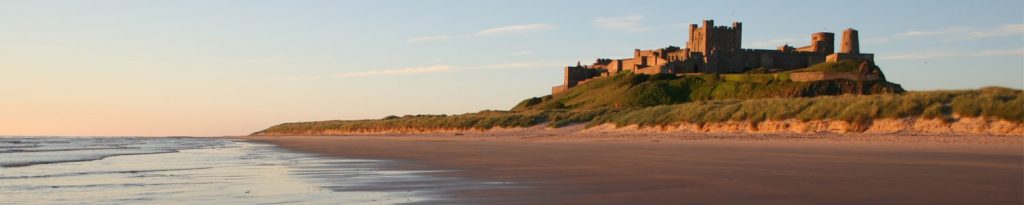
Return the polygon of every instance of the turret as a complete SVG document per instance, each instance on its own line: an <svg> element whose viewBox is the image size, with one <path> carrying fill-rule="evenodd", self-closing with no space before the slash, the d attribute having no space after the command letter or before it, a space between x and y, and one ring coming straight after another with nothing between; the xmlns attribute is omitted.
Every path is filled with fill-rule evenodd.
<svg viewBox="0 0 1024 205"><path fill-rule="evenodd" d="M741 35L742 37L742 32L741 28L742 24L741 22L733 22L733 27L735 38L735 47L738 49L742 48L742 43L741 45L742 40Z"/></svg>
<svg viewBox="0 0 1024 205"><path fill-rule="evenodd" d="M855 54L859 53L859 48L858 31L851 28L849 28L845 30L844 29L841 44L841 48L840 53L848 53Z"/></svg>
<svg viewBox="0 0 1024 205"><path fill-rule="evenodd" d="M834 53L834 33L825 32L812 33L812 40L811 44L813 52L816 52L826 54L830 54Z"/></svg>

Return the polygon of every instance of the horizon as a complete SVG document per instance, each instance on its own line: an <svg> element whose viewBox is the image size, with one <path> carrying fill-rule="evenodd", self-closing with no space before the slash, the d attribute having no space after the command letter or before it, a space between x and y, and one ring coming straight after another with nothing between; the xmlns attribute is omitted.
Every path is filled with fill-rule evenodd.
<svg viewBox="0 0 1024 205"><path fill-rule="evenodd" d="M378 119L388 115L472 113L482 110L508 110L523 99L550 94L550 88L562 82L562 67L601 58L631 57L633 50L685 45L687 26L707 19L724 26L736 21L744 23L742 48L772 49L783 44L799 47L809 44L811 32L839 32L850 27L859 30L861 52L872 53L888 80L898 83L908 90L955 90L997 86L1024 90L1024 1L954 2L870 1L851 3L841 1L757 2L714 1L684 2L660 1L642 5L608 1L526 1L479 2L467 1L309 1L295 2L247 1L243 4L200 1L151 2L122 1L41 3L32 1L0 2L0 22L13 32L0 32L0 70L0 90L7 96L0 104L0 136L241 136L281 123L326 120Z"/></svg>

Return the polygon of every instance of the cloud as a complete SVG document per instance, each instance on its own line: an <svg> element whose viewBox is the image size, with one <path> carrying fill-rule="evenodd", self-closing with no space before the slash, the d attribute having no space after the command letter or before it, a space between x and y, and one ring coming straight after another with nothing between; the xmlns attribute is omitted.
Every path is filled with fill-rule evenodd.
<svg viewBox="0 0 1024 205"><path fill-rule="evenodd" d="M415 43L433 41L441 41L450 39L451 38L447 35L434 35L430 36L420 36L411 38L406 40L407 43Z"/></svg>
<svg viewBox="0 0 1024 205"><path fill-rule="evenodd" d="M914 38L927 37L939 37L944 42L950 42L972 40L986 38L1009 36L1020 35L1024 35L1024 24L1008 24L997 27L989 28L956 27L952 27L936 30L914 30L895 34L890 37L878 38L883 40L877 42L873 41L867 41L867 43L878 43L887 42L894 39L907 38L916 37Z"/></svg>
<svg viewBox="0 0 1024 205"><path fill-rule="evenodd" d="M422 74L433 73L452 72L456 71L450 66L446 65L433 65L435 66L417 67L413 67L394 69L373 70L339 73L331 75L309 76L287 78L286 80L315 80L337 78L366 77L375 76L386 76L405 75Z"/></svg>
<svg viewBox="0 0 1024 205"><path fill-rule="evenodd" d="M950 27L943 29L939 30L925 31L909 31L901 33L895 34L895 36L907 37L922 36L929 36L940 35L960 33L966 32L972 29L969 27Z"/></svg>
<svg viewBox="0 0 1024 205"><path fill-rule="evenodd" d="M507 62L503 63L489 64L469 66L463 66L467 69L484 70L512 69L520 69L543 68L559 68L564 66L564 63L543 62L537 61L526 61L522 62Z"/></svg>
<svg viewBox="0 0 1024 205"><path fill-rule="evenodd" d="M802 41L796 38L781 38L779 39L773 39L755 42L751 43L752 46L757 47L769 47L774 48L785 44L789 44L791 46L796 46L792 43L797 43ZM810 41L808 40L802 40L805 41Z"/></svg>
<svg viewBox="0 0 1024 205"><path fill-rule="evenodd" d="M595 27L603 29L614 30L620 30L634 32L648 31L652 28L641 25L641 23L644 19L644 16L634 15L629 16L613 17L597 17L591 22Z"/></svg>
<svg viewBox="0 0 1024 205"><path fill-rule="evenodd" d="M523 24L521 25L515 25L499 27L482 30L473 34L474 35L479 36L494 35L516 33L523 33L540 31L551 30L557 28L556 26L548 24Z"/></svg>
<svg viewBox="0 0 1024 205"><path fill-rule="evenodd" d="M301 76L284 78L277 80L294 81L313 80L336 79L358 77L398 76L403 75L409 75L458 72L462 71L483 70L521 69L546 68L559 68L563 66L563 63L544 62L536 61L524 61L522 62L508 62L502 63L462 66L438 65L419 67L412 67L393 69L370 70L338 73L329 75Z"/></svg>
<svg viewBox="0 0 1024 205"><path fill-rule="evenodd" d="M975 55L979 56L994 57L1011 56L1015 56L1024 57L1024 48L1017 48L1017 49L995 50L988 50L979 52Z"/></svg>
<svg viewBox="0 0 1024 205"><path fill-rule="evenodd" d="M887 55L878 58L884 60L916 60L929 59L950 57L958 55L958 53L950 51L930 51L926 52L906 53L899 54Z"/></svg>
<svg viewBox="0 0 1024 205"><path fill-rule="evenodd" d="M1017 35L1024 35L1024 24L1007 24L1009 25L1004 25L998 28L983 30L975 31L966 34L970 38L982 38L995 37Z"/></svg>
<svg viewBox="0 0 1024 205"><path fill-rule="evenodd" d="M965 52L943 51L937 51L915 52L886 55L879 57L879 59L888 60L918 60L942 58L959 57L1008 57L1006 56L1015 57L1024 57L1024 48L1015 48L1017 49L991 50L986 50Z"/></svg>

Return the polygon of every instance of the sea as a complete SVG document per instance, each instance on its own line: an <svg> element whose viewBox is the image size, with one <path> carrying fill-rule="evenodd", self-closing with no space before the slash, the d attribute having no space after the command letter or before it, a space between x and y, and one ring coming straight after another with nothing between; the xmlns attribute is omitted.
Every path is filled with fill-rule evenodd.
<svg viewBox="0 0 1024 205"><path fill-rule="evenodd" d="M171 137L26 137L9 136L0 138L0 204L462 204L473 203L452 194L461 190L486 188L497 184L492 182L478 182L439 174L453 170L403 170L395 168L401 161L366 159L347 159L290 151L273 145L226 138Z"/></svg>

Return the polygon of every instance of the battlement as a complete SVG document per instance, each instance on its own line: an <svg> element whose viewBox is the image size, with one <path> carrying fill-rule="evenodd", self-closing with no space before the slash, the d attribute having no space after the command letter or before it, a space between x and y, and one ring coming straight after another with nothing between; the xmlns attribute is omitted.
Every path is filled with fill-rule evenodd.
<svg viewBox="0 0 1024 205"><path fill-rule="evenodd" d="M738 22L734 22L732 26L715 26L713 20L705 20L702 26L698 26L697 24L690 24L689 35L686 48L693 52L710 53L713 51L735 51L741 49L742 23Z"/></svg>

